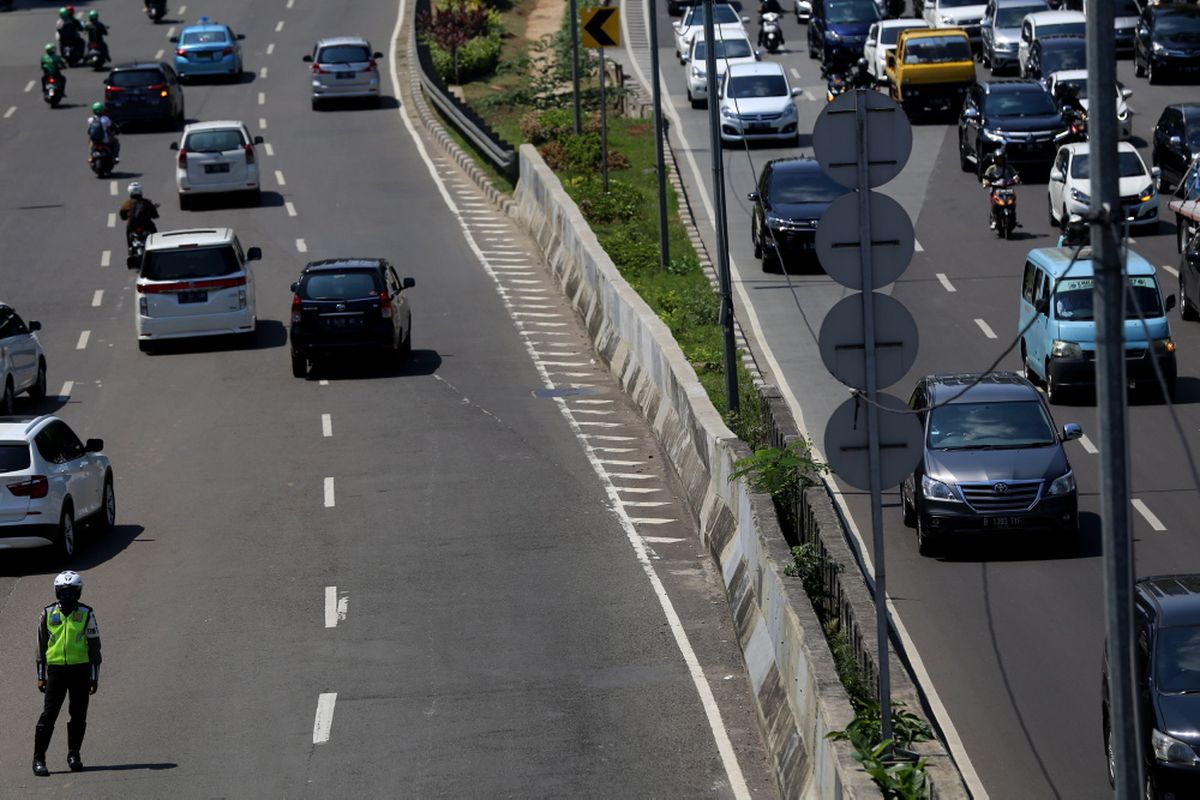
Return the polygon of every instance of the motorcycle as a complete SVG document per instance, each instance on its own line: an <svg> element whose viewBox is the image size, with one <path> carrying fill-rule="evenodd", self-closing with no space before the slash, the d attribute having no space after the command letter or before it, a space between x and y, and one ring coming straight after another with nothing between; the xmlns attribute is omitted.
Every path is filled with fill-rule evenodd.
<svg viewBox="0 0 1200 800"><path fill-rule="evenodd" d="M827 91L826 96L827 102L831 102L850 88L849 83L844 73L840 72L830 72L826 74L827 82Z"/></svg>
<svg viewBox="0 0 1200 800"><path fill-rule="evenodd" d="M57 108L62 100L63 88L58 78L54 76L46 76L43 80L43 100L53 108Z"/></svg>
<svg viewBox="0 0 1200 800"><path fill-rule="evenodd" d="M1019 179L1008 180L1008 179L991 181L987 185L990 190L990 209L991 219L995 224L995 230L998 237L1009 239L1012 233L1018 225L1016 214L1016 195L1015 186L1019 183Z"/></svg>
<svg viewBox="0 0 1200 800"><path fill-rule="evenodd" d="M149 18L153 23L157 23L161 21L165 15L166 11L166 4L165 0L145 0L145 12Z"/></svg>
<svg viewBox="0 0 1200 800"><path fill-rule="evenodd" d="M88 43L87 53L83 61L86 65L97 71L103 70L106 60L102 47L98 42Z"/></svg>
<svg viewBox="0 0 1200 800"><path fill-rule="evenodd" d="M131 269L139 268L145 251L145 244L150 232L146 228L138 226L128 235L127 267Z"/></svg>
<svg viewBox="0 0 1200 800"><path fill-rule="evenodd" d="M760 17L760 26L759 43L770 53L774 54L778 51L782 43L782 32L780 26L780 15L775 12L765 12Z"/></svg>
<svg viewBox="0 0 1200 800"><path fill-rule="evenodd" d="M1088 140L1087 119L1087 113L1068 111L1064 109L1063 114L1068 127L1055 136L1055 147L1057 148L1069 143L1084 142Z"/></svg>
<svg viewBox="0 0 1200 800"><path fill-rule="evenodd" d="M94 174L99 178L105 178L111 173L115 165L115 158L111 149L107 144L92 142L89 157L89 165Z"/></svg>
<svg viewBox="0 0 1200 800"><path fill-rule="evenodd" d="M80 66L84 57L84 41L80 38L75 39L65 39L60 41L60 52L63 58L71 68Z"/></svg>

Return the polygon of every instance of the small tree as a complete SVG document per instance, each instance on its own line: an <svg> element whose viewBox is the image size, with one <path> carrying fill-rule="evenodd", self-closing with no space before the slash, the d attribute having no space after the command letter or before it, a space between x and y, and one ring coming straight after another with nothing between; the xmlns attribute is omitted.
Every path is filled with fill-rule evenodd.
<svg viewBox="0 0 1200 800"><path fill-rule="evenodd" d="M483 4L469 0L447 0L443 6L434 9L432 15L424 14L418 21L419 29L439 47L450 54L455 84L460 81L458 54L460 48L472 39L487 34L489 23L488 9Z"/></svg>

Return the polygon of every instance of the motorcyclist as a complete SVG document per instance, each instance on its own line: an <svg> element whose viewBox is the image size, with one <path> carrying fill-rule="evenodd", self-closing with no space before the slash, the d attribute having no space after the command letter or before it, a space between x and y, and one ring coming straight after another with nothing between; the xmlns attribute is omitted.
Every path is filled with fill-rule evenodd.
<svg viewBox="0 0 1200 800"><path fill-rule="evenodd" d="M87 121L87 129L89 138L92 142L108 146L113 153L114 163L120 163L120 142L117 136L119 128L107 114L103 103L96 102L91 105L92 114Z"/></svg>
<svg viewBox="0 0 1200 800"><path fill-rule="evenodd" d="M1081 120L1086 119L1087 111L1081 100L1079 87L1070 83L1060 85L1058 92L1060 106L1065 114Z"/></svg>
<svg viewBox="0 0 1200 800"><path fill-rule="evenodd" d="M55 43L46 43L45 51L41 58L42 82L43 92L49 77L55 77L61 89L61 96L65 97L66 76L64 71L68 65L64 58L58 54Z"/></svg>
<svg viewBox="0 0 1200 800"><path fill-rule="evenodd" d="M99 20L99 11L93 9L88 12L88 21L84 27L86 33L89 46L95 45L101 53L102 63L110 61L109 51L105 38L109 32L107 25Z"/></svg>
<svg viewBox="0 0 1200 800"><path fill-rule="evenodd" d="M1061 234L1057 243L1059 247L1080 247L1090 244L1090 228L1081 215L1072 214L1069 219L1064 223Z"/></svg>
<svg viewBox="0 0 1200 800"><path fill-rule="evenodd" d="M855 89L862 88L872 88L875 83L875 78L870 74L868 60L864 57L859 57L851 69L849 79L850 87Z"/></svg>
<svg viewBox="0 0 1200 800"><path fill-rule="evenodd" d="M1019 176L1013 167L1007 163L1006 152L1002 149L997 149L994 154L992 162L984 172L981 181L984 188L991 188L993 184L1019 183ZM996 227L995 214L991 215L990 226L993 231Z"/></svg>
<svg viewBox="0 0 1200 800"><path fill-rule="evenodd" d="M128 197L122 204L119 210L119 217L126 222L127 247L132 248L133 236L136 229L142 228L147 234L157 232L156 226L153 220L158 218L157 204L144 197L142 183L134 181L128 185Z"/></svg>
<svg viewBox="0 0 1200 800"><path fill-rule="evenodd" d="M83 27L76 15L75 6L67 6L59 9L59 19L56 24L56 28L60 54L65 55L66 46L75 45L82 50L83 42Z"/></svg>
<svg viewBox="0 0 1200 800"><path fill-rule="evenodd" d="M760 24L758 38L758 42L759 46L764 46L764 38L762 22L763 16L768 13L776 13L781 19L783 14L783 10L779 0L762 0L759 7L759 20ZM785 43L782 25L777 25L777 29L779 38L779 43L781 46Z"/></svg>

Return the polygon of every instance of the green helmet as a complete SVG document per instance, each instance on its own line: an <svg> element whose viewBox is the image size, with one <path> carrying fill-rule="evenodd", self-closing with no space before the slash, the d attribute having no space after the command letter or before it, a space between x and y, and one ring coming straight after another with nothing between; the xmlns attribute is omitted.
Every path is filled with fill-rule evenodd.
<svg viewBox="0 0 1200 800"><path fill-rule="evenodd" d="M56 45L53 43L47 43L45 46L45 52L52 55L56 53Z"/></svg>
<svg viewBox="0 0 1200 800"><path fill-rule="evenodd" d="M101 114L104 109L103 103L99 102L95 102L91 105L91 109L94 114Z"/></svg>
<svg viewBox="0 0 1200 800"><path fill-rule="evenodd" d="M66 7L61 7L58 12L59 17L65 19L71 16Z"/></svg>
<svg viewBox="0 0 1200 800"><path fill-rule="evenodd" d="M99 12L93 9L88 12L88 16L89 20L94 21L98 20L99 16Z"/></svg>

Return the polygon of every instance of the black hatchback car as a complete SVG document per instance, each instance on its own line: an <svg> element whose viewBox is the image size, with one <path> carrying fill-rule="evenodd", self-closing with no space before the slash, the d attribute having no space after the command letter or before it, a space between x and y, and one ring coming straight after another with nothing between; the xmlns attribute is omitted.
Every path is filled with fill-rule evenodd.
<svg viewBox="0 0 1200 800"><path fill-rule="evenodd" d="M1149 577L1139 580L1135 588L1135 671L1138 687L1136 697L1139 704L1140 742L1146 784L1141 796L1166 800L1183 800L1200 796L1200 574L1180 574ZM1115 763L1111 732L1109 664L1106 646L1102 664L1102 731L1110 783L1115 780Z"/></svg>
<svg viewBox="0 0 1200 800"><path fill-rule="evenodd" d="M815 238L818 221L832 202L850 190L829 178L814 158L805 156L770 160L764 165L756 190L749 193L746 198L753 204L751 233L755 257L761 259L763 270L786 269L815 258Z"/></svg>
<svg viewBox="0 0 1200 800"><path fill-rule="evenodd" d="M411 312L404 292L416 284L412 278L399 279L391 264L383 259L331 259L308 263L291 287L293 294L290 330L292 370L295 377L306 377L311 363L322 358L355 351L365 351L384 355L392 365L401 365L411 354Z"/></svg>
<svg viewBox="0 0 1200 800"><path fill-rule="evenodd" d="M1154 84L1171 75L1200 75L1200 7L1191 4L1164 3L1145 6L1134 33L1134 66L1136 75L1147 77L1149 83Z"/></svg>
<svg viewBox="0 0 1200 800"><path fill-rule="evenodd" d="M1168 191L1180 182L1193 160L1200 156L1200 103L1193 102L1168 105L1163 109L1152 135L1152 163L1161 169L1160 191Z"/></svg>
<svg viewBox="0 0 1200 800"><path fill-rule="evenodd" d="M1049 542L1063 545L1072 543L1078 530L1076 482L1063 443L1082 436L1082 427L1070 423L1057 432L1042 395L1023 377L1010 371L987 374L928 375L919 381L908 402L924 427L924 450L916 470L900 484L904 523L916 528L919 553L934 556L951 538L970 533L1012 537L1050 533Z"/></svg>
<svg viewBox="0 0 1200 800"><path fill-rule="evenodd" d="M997 150L1003 148L1010 163L1019 171L1030 168L1041 171L1048 170L1054 159L1056 151L1055 137L1066 128L1061 111L1050 93L1037 80L1001 79L977 83L968 92L959 116L959 154L961 168L981 176Z"/></svg>
<svg viewBox="0 0 1200 800"><path fill-rule="evenodd" d="M123 125L130 123L162 123L171 127L182 128L186 119L183 91L178 75L170 65L162 62L137 62L117 65L112 68L105 80L105 102L107 113L113 121Z"/></svg>
<svg viewBox="0 0 1200 800"><path fill-rule="evenodd" d="M1031 47L1025 77L1039 79L1045 86L1048 82L1048 76L1057 71L1086 69L1086 39L1080 36L1064 35L1052 35L1036 38Z"/></svg>

